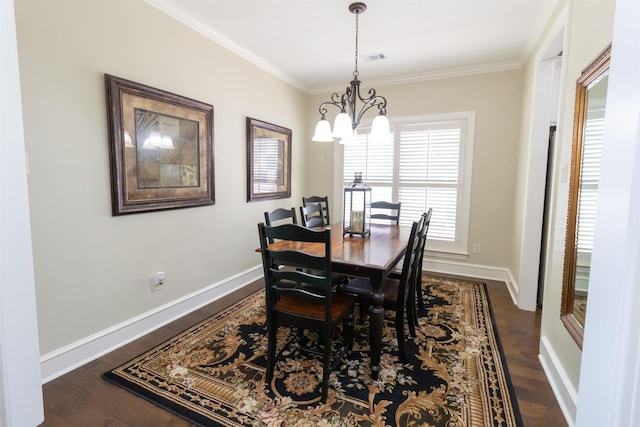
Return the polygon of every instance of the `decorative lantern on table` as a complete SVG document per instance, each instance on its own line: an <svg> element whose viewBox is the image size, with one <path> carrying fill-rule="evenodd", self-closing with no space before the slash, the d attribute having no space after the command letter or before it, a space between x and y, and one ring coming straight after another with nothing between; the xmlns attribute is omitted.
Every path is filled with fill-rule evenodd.
<svg viewBox="0 0 640 427"><path fill-rule="evenodd" d="M371 204L371 188L362 182L362 173L356 173L354 179L353 183L348 186L344 187L343 222L343 234L360 235L364 237L368 236L370 232Z"/></svg>

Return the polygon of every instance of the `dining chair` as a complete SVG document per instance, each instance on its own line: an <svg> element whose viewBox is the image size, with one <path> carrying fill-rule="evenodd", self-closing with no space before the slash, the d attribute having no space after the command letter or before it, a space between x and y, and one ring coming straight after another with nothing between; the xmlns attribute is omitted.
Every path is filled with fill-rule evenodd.
<svg viewBox="0 0 640 427"><path fill-rule="evenodd" d="M415 294L417 301L419 310L423 312L425 308L424 299L424 292L422 286L422 276L424 252L426 245L427 236L433 209L429 208L423 215L423 222L422 229L420 232L420 240L418 254L415 288ZM416 319L417 321L417 313L414 309Z"/></svg>
<svg viewBox="0 0 640 427"><path fill-rule="evenodd" d="M271 227L262 223L258 224L266 290L267 332L268 339L266 380L268 384L273 380L276 359L281 356L291 343L302 338L302 329L310 329L318 332L322 346L323 373L322 378L322 403L327 400L329 374L347 352L351 352L354 332L353 315L356 299L352 296L333 291L331 261L331 231L328 229L320 231L312 230L296 224L287 224ZM324 244L323 254L314 255L294 249L269 249L268 239L288 240L296 242L312 242ZM299 329L276 355L278 329L281 325ZM341 324L344 338L344 346L338 354L332 355L332 331ZM308 351L315 355L319 353L303 346L300 351ZM273 265L286 265L287 269L274 268Z"/></svg>
<svg viewBox="0 0 640 427"><path fill-rule="evenodd" d="M384 298L382 306L386 310L395 311L394 321L401 363L405 363L407 359L405 324L405 317L409 328L410 336L416 337L415 325L416 321L408 297L415 297L414 287L417 271L417 262L420 234L424 219L422 215L418 221L413 222L403 262L402 270L399 279L389 277L384 281L382 291ZM341 292L358 297L361 313L365 312L371 304L371 297L373 289L369 280L358 277L354 277L339 288Z"/></svg>
<svg viewBox="0 0 640 427"><path fill-rule="evenodd" d="M383 220L387 221L391 224L399 225L400 216L401 202L395 203L384 201L377 201L371 203L371 220Z"/></svg>
<svg viewBox="0 0 640 427"><path fill-rule="evenodd" d="M328 224L324 220L322 204L317 204L309 204L309 205L300 207L300 211L301 215L302 223L306 228L311 228L321 227Z"/></svg>
<svg viewBox="0 0 640 427"><path fill-rule="evenodd" d="M432 213L432 208L429 208L428 211L422 214L422 226L419 232L419 247L417 252L415 282L412 286L412 290L409 295L414 295L414 299L408 298L408 304L410 307L406 308L412 312L415 321L415 325L418 326L418 309L423 313L425 307L422 286L422 268L427 234ZM393 269L387 276L391 278L398 279L401 277L401 270L397 269ZM402 265L402 261L400 261L398 265Z"/></svg>
<svg viewBox="0 0 640 427"><path fill-rule="evenodd" d="M307 206L311 204L315 204L320 203L323 209L323 215L325 224L327 225L331 224L330 217L330 212L328 196L311 196L307 197L302 197L302 205L303 207Z"/></svg>

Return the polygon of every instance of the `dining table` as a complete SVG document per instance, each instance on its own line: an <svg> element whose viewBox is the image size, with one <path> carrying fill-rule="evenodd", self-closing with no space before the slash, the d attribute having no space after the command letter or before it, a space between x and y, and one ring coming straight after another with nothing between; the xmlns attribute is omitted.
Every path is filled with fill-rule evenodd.
<svg viewBox="0 0 640 427"><path fill-rule="evenodd" d="M380 369L384 315L382 287L385 279L403 257L405 253L409 239L410 229L397 225L371 224L370 234L366 237L344 233L342 222L335 222L328 226L315 228L320 231L329 227L331 231L331 264L333 273L349 276L356 276L366 278L370 280L372 287L371 303L369 307L370 321L370 353L371 375L373 379L377 379ZM282 240L272 243L269 247L281 250L292 249L320 255L324 255L324 245L319 243L307 243Z"/></svg>

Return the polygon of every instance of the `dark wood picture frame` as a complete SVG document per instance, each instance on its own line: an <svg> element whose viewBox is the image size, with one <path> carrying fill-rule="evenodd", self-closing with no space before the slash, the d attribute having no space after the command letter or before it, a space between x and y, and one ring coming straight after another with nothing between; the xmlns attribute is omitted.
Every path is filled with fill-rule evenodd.
<svg viewBox="0 0 640 427"><path fill-rule="evenodd" d="M247 117L247 202L284 198L291 197L291 130L284 127Z"/></svg>
<svg viewBox="0 0 640 427"><path fill-rule="evenodd" d="M208 104L111 75L105 74L109 136L112 204L112 215L119 215L209 205L215 204L213 125L213 106Z"/></svg>

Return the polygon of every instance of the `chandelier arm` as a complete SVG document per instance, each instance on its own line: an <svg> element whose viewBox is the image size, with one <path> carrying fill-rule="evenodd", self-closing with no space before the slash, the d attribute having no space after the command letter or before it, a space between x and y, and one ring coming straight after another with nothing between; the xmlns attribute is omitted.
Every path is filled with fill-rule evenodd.
<svg viewBox="0 0 640 427"><path fill-rule="evenodd" d="M354 118L354 129L359 126L362 118L365 113L370 109L376 106L380 112L384 115L386 115L386 99L381 96L377 96L365 99L360 97L364 104L357 115L353 114Z"/></svg>
<svg viewBox="0 0 640 427"><path fill-rule="evenodd" d="M322 119L326 119L326 115L328 111L326 107L327 105L331 105L336 106L336 107L341 110L345 108L344 107L340 101L336 101L338 102L331 100L333 101L326 101L319 105L319 111L322 116Z"/></svg>
<svg viewBox="0 0 640 427"><path fill-rule="evenodd" d="M384 113L386 114L386 99L382 96L378 96L376 93L376 89L372 88L368 92L369 97L365 98L360 94L360 90L358 90L357 95L361 102L367 104L371 103L373 104L370 106L377 105L380 110L384 109ZM376 101L375 104L371 102ZM371 107L367 107L367 109L369 108Z"/></svg>
<svg viewBox="0 0 640 427"><path fill-rule="evenodd" d="M340 95L339 94L334 92L331 96L331 103L338 106L339 105L344 105L344 94Z"/></svg>

